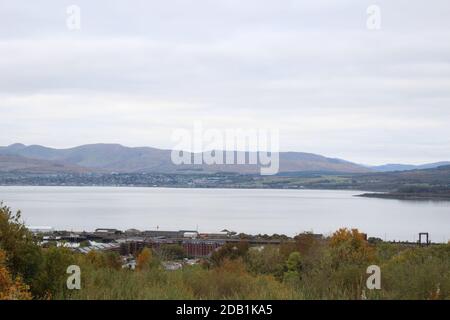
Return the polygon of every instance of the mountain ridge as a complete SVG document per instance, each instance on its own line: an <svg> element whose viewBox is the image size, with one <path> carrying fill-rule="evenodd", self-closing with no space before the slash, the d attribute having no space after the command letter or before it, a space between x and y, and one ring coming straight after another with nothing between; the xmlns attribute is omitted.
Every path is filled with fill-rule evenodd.
<svg viewBox="0 0 450 320"><path fill-rule="evenodd" d="M49 166L54 167L56 162L68 171L72 165L75 171L98 172L96 171L109 172L134 173L138 172L153 173L166 173L187 172L191 171L208 173L215 172L258 173L260 166L252 164L234 165L219 164L211 165L203 164L199 165L191 164L175 165L171 160L171 150L148 147L129 147L118 144L111 144L103 143L82 145L70 148L59 149L36 145L27 145L16 143L8 146L0 147L0 156L18 156L17 161L24 161L29 158L40 162L38 167L45 167L44 161L50 161ZM280 152L280 172L310 172L314 171L348 173L360 173L371 172L372 170L352 162L336 158L331 158L311 153L299 152ZM250 158L251 153L234 151L234 156L245 156L245 160ZM0 162L0 171L9 171L4 161L3 166ZM26 166L18 166L22 170L26 170ZM189 157L193 158L194 154L188 152Z"/></svg>

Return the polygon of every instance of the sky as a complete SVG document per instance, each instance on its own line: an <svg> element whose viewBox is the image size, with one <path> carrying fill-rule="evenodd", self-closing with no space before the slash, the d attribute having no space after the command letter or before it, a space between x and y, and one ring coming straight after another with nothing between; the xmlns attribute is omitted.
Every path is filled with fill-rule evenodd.
<svg viewBox="0 0 450 320"><path fill-rule="evenodd" d="M190 129L200 121L205 128L221 130L244 128L278 128L280 150L310 152L366 164L401 163L414 164L450 160L450 4L449 0L420 1L310 0L206 0L48 1L0 0L0 146L18 142L62 148L91 143L118 143L129 146L173 147L172 133L179 129ZM68 9L72 4L80 8L79 17ZM374 4L379 11L370 9Z"/></svg>

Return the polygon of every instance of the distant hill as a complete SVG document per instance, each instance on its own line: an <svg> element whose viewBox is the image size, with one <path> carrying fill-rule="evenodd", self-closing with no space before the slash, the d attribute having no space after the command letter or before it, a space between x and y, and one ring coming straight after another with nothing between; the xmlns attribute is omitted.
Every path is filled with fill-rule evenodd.
<svg viewBox="0 0 450 320"><path fill-rule="evenodd" d="M376 171L381 172L403 171L421 169L429 169L436 168L441 166L450 165L450 161L444 161L442 162L431 163L420 165L398 164L389 164L377 166L371 166L370 168Z"/></svg>
<svg viewBox="0 0 450 320"><path fill-rule="evenodd" d="M50 161L51 163L41 162L41 167L36 162L35 171L40 167L47 170L59 164L66 172L72 169L76 172L82 170L91 171L131 173L141 172L150 173L203 172L207 173L216 172L255 173L259 171L259 165L174 165L171 160L171 150L166 150L147 147L128 147L117 144L91 144L65 149L58 149L37 145L14 144L6 147L0 147L0 155L21 157L19 163L23 163L27 159ZM360 173L371 172L372 170L363 166L347 161L309 153L295 152L281 152L280 157L280 172L323 172L346 173ZM0 171L19 170L26 169L26 166L15 165L11 162L5 161L0 164ZM252 154L239 152L248 159ZM235 156L239 155L235 151Z"/></svg>
<svg viewBox="0 0 450 320"><path fill-rule="evenodd" d="M54 161L34 159L24 157L15 155L0 155L0 172L7 172L12 173L16 172L37 173L87 173L91 170L76 165L66 164Z"/></svg>
<svg viewBox="0 0 450 320"><path fill-rule="evenodd" d="M370 174L356 175L352 180L352 187L362 190L381 191L384 193L365 193L360 196L369 197L406 200L450 200L450 165L444 165L436 168L422 169L418 169L407 171L381 172Z"/></svg>
<svg viewBox="0 0 450 320"><path fill-rule="evenodd" d="M425 188L434 187L444 188L445 189L450 188L450 165L444 165L436 168L422 169L417 169L406 171L384 172L380 172L364 174L359 174L352 177L353 187L361 190L384 191L395 191L405 187L417 186Z"/></svg>

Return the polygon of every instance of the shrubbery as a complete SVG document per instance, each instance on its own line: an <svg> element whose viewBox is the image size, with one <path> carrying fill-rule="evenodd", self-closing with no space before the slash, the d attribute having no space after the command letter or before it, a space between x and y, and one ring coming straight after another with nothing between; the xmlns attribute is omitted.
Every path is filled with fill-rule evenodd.
<svg viewBox="0 0 450 320"><path fill-rule="evenodd" d="M293 241L286 241L277 246L251 247L245 240L232 244L227 244L214 252L209 260L194 266L186 266L176 271L165 271L161 265L161 260L183 258L180 246L166 246L156 254L146 247L137 257L136 271L122 268L122 260L117 253L102 253L92 251L86 255L77 254L67 249L51 246L47 248L40 248L20 220L20 213L14 214L8 207L0 206L0 299L225 299L359 299L363 296L369 299L450 299L450 244L424 247L390 244L378 241L367 242L364 235L357 230L339 229L328 239L317 239L312 234L306 233L296 236ZM366 268L372 264L380 265L382 272L382 290L365 290ZM66 285L66 269L71 263L81 267L81 290L67 290Z"/></svg>

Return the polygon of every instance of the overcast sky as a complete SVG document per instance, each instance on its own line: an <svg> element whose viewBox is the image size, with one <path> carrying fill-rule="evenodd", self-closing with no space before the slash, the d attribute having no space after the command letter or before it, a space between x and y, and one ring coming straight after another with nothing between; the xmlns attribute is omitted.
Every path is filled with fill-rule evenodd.
<svg viewBox="0 0 450 320"><path fill-rule="evenodd" d="M18 142L59 147L101 142L119 143L130 146L172 147L171 133L177 128L192 128L195 121L201 121L205 127L218 129L279 127L281 150L311 152L367 164L400 162L415 163L450 160L450 2L446 0L422 1L310 0L260 0L44 1L0 0L0 146ZM67 26L67 7L73 3L81 9L81 30L70 30ZM381 10L381 30L367 29L367 7L377 4Z"/></svg>

